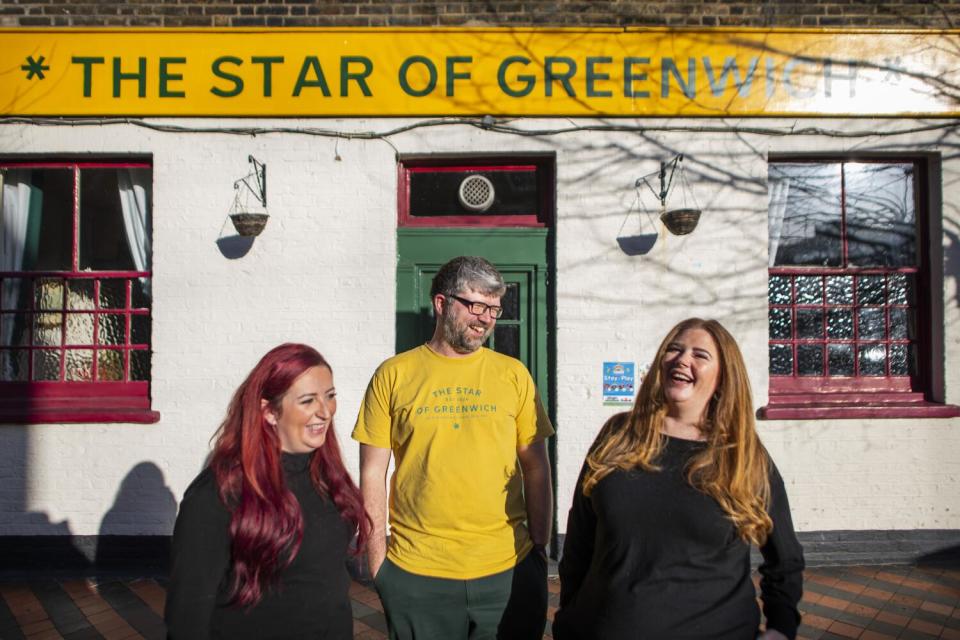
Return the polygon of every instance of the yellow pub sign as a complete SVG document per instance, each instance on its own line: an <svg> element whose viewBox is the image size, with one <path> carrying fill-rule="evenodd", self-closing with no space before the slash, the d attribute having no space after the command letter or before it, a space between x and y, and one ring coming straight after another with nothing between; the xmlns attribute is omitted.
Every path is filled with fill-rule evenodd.
<svg viewBox="0 0 960 640"><path fill-rule="evenodd" d="M0 116L372 116L757 116L899 116L954 117L960 116L960 31L864 31L612 29L373 29L23 29L0 29Z"/></svg>

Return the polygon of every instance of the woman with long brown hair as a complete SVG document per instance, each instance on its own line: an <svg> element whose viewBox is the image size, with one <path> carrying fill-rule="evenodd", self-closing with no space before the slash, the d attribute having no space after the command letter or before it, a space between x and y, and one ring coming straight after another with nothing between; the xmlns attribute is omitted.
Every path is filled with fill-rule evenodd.
<svg viewBox="0 0 960 640"><path fill-rule="evenodd" d="M165 615L170 639L193 638L299 638L347 640L352 637L352 619L346 563L352 539L357 538L353 553L362 551L370 529L360 493L344 467L334 430L336 395L330 366L316 350L303 344L283 344L266 353L235 392L218 432L208 467L187 488L175 526L171 572Z"/></svg>
<svg viewBox="0 0 960 640"><path fill-rule="evenodd" d="M702 638L739 640L795 638L800 618L797 607L802 593L803 554L794 532L783 481L756 433L749 382L741 353L730 333L717 321L691 318L673 327L662 342L630 412L613 416L603 427L588 454L576 488L560 564L561 592L553 629L556 640L591 638ZM760 586L766 625L763 633L750 571L750 545L758 545L763 557Z"/></svg>

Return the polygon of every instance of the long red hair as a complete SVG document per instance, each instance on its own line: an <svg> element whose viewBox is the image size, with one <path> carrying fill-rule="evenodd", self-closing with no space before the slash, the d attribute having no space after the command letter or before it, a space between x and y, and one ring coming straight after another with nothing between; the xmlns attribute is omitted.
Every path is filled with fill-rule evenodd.
<svg viewBox="0 0 960 640"><path fill-rule="evenodd" d="M242 607L253 606L261 600L265 588L276 582L279 572L293 561L299 550L303 534L303 519L298 501L286 486L281 463L281 444L276 430L264 418L260 400L265 399L278 414L282 397L297 378L310 368L321 366L333 371L321 354L308 345L287 343L273 349L263 356L234 394L224 420L216 434L210 465L215 475L221 501L232 513L230 527L232 572L231 604ZM363 507L361 494L344 466L332 421L323 445L311 454L310 475L317 492L330 496L344 520L355 529L357 538L353 553L361 554L370 533L371 522Z"/></svg>

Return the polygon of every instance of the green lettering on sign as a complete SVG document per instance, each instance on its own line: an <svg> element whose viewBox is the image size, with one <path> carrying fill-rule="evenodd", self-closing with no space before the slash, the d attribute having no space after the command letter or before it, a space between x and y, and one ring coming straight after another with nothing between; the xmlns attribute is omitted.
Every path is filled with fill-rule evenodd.
<svg viewBox="0 0 960 640"><path fill-rule="evenodd" d="M188 60L183 57L175 57L173 58L161 57L159 61L159 97L164 98L169 97L182 98L186 96L185 91L177 91L169 88L168 83L171 81L183 81L183 74L170 73L168 66L174 64L185 64Z"/></svg>

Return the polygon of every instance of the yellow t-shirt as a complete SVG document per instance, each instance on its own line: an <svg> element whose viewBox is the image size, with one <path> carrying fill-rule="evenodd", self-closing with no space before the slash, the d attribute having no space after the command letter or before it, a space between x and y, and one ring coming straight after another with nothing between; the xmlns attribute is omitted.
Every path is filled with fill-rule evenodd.
<svg viewBox="0 0 960 640"><path fill-rule="evenodd" d="M422 575L455 579L471 579L504 571L516 565L532 546L525 524L526 513L516 449L554 434L528 371L520 361L485 348L462 358L443 357L424 345L390 358L378 368L368 386L352 437L361 443L393 450L396 467L391 481L390 510L391 537L387 558L406 571Z"/></svg>

